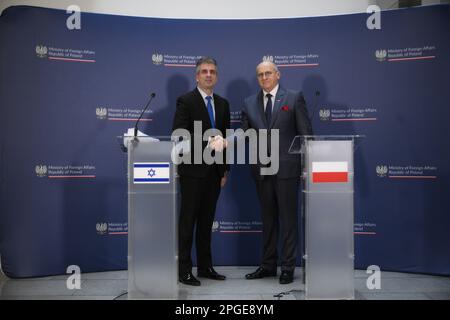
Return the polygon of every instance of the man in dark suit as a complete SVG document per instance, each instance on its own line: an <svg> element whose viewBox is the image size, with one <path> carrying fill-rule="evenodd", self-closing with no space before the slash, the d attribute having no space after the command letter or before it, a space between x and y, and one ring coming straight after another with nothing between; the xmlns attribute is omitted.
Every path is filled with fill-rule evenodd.
<svg viewBox="0 0 450 320"><path fill-rule="evenodd" d="M229 167L225 164L206 164L202 158L201 163L195 164L193 154L195 149L192 141L191 154L191 163L183 163L178 166L178 173L180 177L181 205L178 228L179 242L179 281L184 284L198 286L202 283L192 275L191 249L193 242L194 227L196 235L197 276L218 280L225 280L225 276L218 274L213 268L211 250L211 235L216 206L221 187L225 186L227 173ZM202 126L202 135L206 130L214 128L220 130L224 135L226 129L230 128L230 114L228 101L212 92L217 82L217 63L213 58L205 57L199 60L196 65L196 74L197 88L177 99L177 105L173 123L173 130L180 129L188 130L192 138L194 137L194 122L198 121ZM206 142L202 142L201 151L208 147Z"/></svg>
<svg viewBox="0 0 450 320"><path fill-rule="evenodd" d="M273 175L261 175L261 170L264 166L259 163L252 165L252 174L255 180L260 205L262 212L263 234L263 256L261 266L254 272L246 275L246 279L256 279L271 276L276 276L278 256L277 252L278 230L280 226L281 244L281 275L279 279L280 284L292 283L297 255L298 229L298 195L301 172L301 160L300 155L287 153L295 135L312 135L312 128L303 96L300 92L283 89L279 84L281 74L274 63L265 61L259 64L256 69L257 79L262 90L245 100L242 112L242 130L252 128L256 130L267 129L269 137L275 129L279 131L279 171Z"/></svg>

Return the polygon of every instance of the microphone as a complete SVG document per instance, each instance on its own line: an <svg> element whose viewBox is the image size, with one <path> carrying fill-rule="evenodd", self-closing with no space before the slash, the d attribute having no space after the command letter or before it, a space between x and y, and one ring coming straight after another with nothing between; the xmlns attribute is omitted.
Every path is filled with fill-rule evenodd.
<svg viewBox="0 0 450 320"><path fill-rule="evenodd" d="M134 139L136 139L138 130L138 124L146 110L150 104L153 99L156 95L155 93L151 93L150 98L147 104L140 115L134 127Z"/></svg>
<svg viewBox="0 0 450 320"><path fill-rule="evenodd" d="M313 107L312 111L311 122L313 121L315 112L318 104L318 96L320 96L320 91L316 90L315 93L315 105Z"/></svg>

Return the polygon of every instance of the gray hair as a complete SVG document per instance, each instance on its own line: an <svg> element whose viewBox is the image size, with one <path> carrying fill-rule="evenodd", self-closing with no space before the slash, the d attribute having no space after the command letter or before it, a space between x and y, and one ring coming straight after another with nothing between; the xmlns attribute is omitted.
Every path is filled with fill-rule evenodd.
<svg viewBox="0 0 450 320"><path fill-rule="evenodd" d="M276 72L279 72L278 66L274 63L271 61L264 61L260 63L259 63L256 68L256 72L257 71L259 66L263 64L267 64L271 65Z"/></svg>
<svg viewBox="0 0 450 320"><path fill-rule="evenodd" d="M215 66L216 66L216 70L217 68L217 62L214 58L206 56L202 57L196 62L196 73L199 73L200 69L200 65L205 64L211 64Z"/></svg>

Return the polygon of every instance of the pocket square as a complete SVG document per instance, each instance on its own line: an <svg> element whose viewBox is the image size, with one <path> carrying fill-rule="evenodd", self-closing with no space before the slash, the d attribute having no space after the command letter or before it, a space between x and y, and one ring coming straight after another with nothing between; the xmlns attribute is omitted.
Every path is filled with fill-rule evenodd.
<svg viewBox="0 0 450 320"><path fill-rule="evenodd" d="M289 111L289 106L287 105L283 106L281 108L282 111Z"/></svg>

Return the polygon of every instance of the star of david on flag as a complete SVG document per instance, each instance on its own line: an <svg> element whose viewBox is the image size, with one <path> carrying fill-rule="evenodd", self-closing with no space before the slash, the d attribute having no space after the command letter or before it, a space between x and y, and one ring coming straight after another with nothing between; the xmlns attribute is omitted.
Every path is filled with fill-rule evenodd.
<svg viewBox="0 0 450 320"><path fill-rule="evenodd" d="M134 163L134 167L133 174L134 174L133 179L134 184L153 184L170 183L170 163L167 162L163 163L155 163Z"/></svg>

